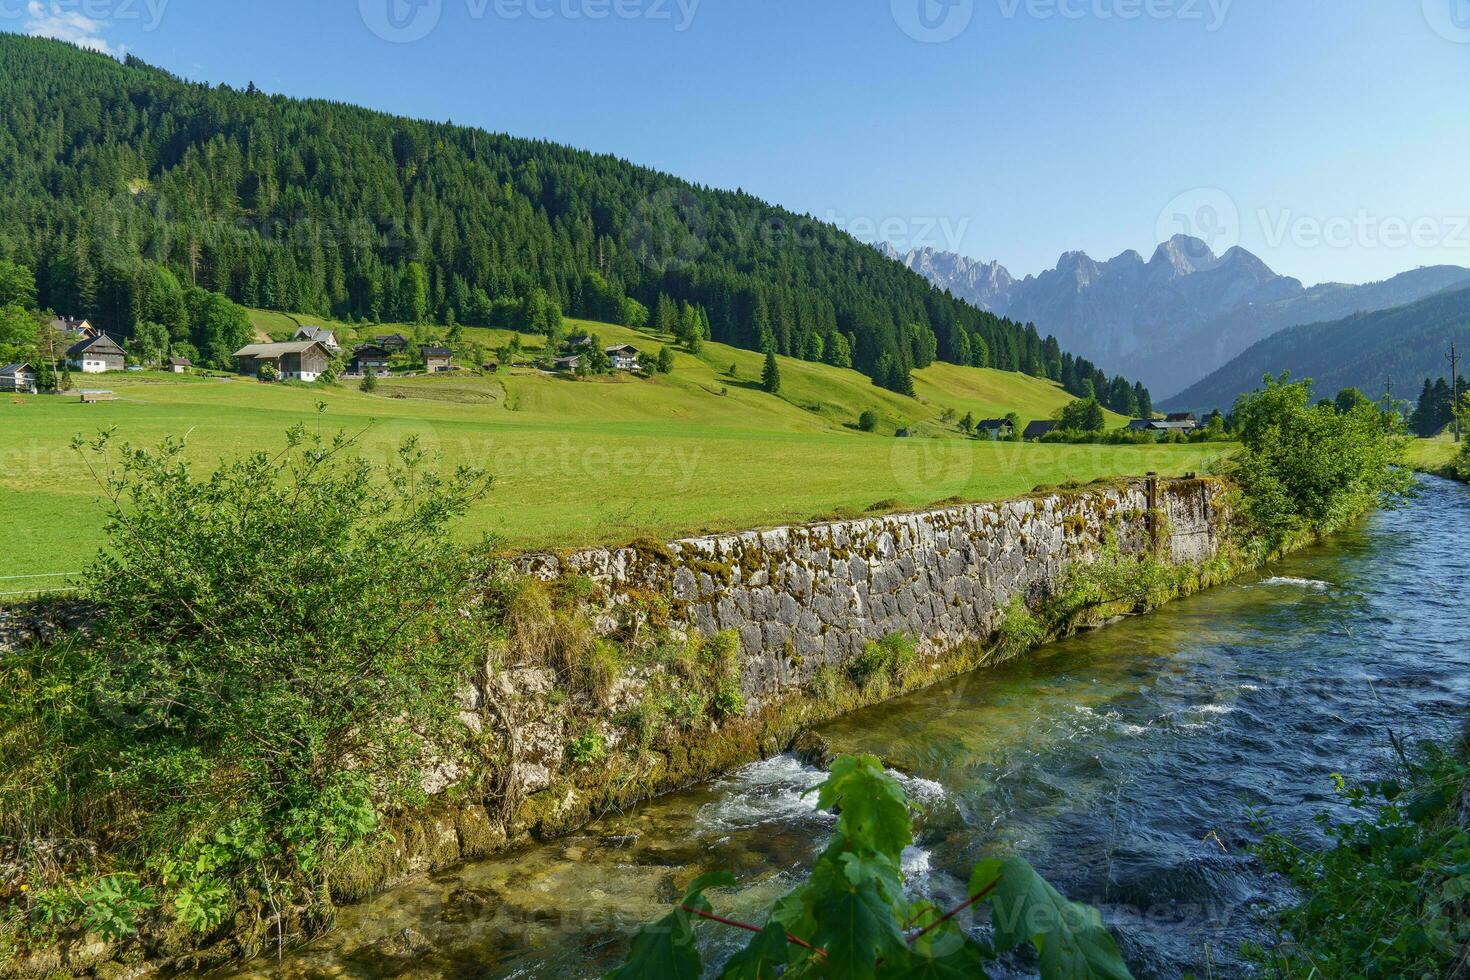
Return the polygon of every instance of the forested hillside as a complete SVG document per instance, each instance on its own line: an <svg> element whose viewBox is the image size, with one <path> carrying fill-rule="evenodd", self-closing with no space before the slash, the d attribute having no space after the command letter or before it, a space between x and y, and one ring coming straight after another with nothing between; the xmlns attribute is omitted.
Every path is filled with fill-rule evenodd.
<svg viewBox="0 0 1470 980"><path fill-rule="evenodd" d="M1194 410L1229 409L1237 396L1258 386L1265 374L1288 370L1294 378L1313 378L1318 393L1330 397L1343 388L1356 387L1373 399L1384 394L1386 380L1394 381L1396 398L1412 400L1427 378L1436 379L1448 376L1447 352L1454 343L1462 354L1470 353L1470 290L1458 289L1393 309L1356 315L1334 321L1290 328L1258 343L1205 379L1165 403L1166 409Z"/></svg>
<svg viewBox="0 0 1470 980"><path fill-rule="evenodd" d="M712 340L856 367L892 388L908 388L908 369L939 359L1051 377L1075 392L1089 387L1118 411L1128 411L1143 391L1062 354L1056 342L958 301L830 225L771 206L747 194L706 189L610 156L447 124L414 121L344 105L190 83L131 58L125 64L54 41L0 34L0 255L35 270L40 305L62 313L86 315L125 336L140 322L182 317L181 287L199 286L245 305L358 320L548 326L564 314L620 323L664 317L684 303L699 307Z"/></svg>

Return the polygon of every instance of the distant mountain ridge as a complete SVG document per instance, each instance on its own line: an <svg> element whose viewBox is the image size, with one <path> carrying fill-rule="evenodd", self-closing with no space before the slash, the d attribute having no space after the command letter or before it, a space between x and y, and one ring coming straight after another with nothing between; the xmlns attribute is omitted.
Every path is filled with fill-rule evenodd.
<svg viewBox="0 0 1470 980"><path fill-rule="evenodd" d="M1196 384L1160 404L1168 410L1228 410L1238 394L1257 388L1265 374L1289 371L1293 377L1313 379L1318 394L1330 398L1343 387L1356 387L1374 399L1384 395L1386 381L1392 378L1396 398L1413 401L1425 378L1442 378L1449 368L1444 355L1453 342L1470 354L1470 288L1461 287L1389 309L1355 314L1341 319L1291 327L1262 340Z"/></svg>
<svg viewBox="0 0 1470 980"><path fill-rule="evenodd" d="M1176 394L1264 338L1289 327L1405 305L1460 284L1470 284L1470 269L1451 266L1424 267L1381 282L1358 286L1330 282L1308 288L1295 278L1279 275L1248 250L1235 246L1218 256L1200 239L1179 235L1159 245L1148 262L1131 249L1101 263L1081 251L1065 252L1052 270L1018 280L1002 266L924 247L901 255L890 247L883 250L929 280L974 305L1015 321L1034 323L1042 333L1054 333L1063 347L1143 381L1154 391Z"/></svg>

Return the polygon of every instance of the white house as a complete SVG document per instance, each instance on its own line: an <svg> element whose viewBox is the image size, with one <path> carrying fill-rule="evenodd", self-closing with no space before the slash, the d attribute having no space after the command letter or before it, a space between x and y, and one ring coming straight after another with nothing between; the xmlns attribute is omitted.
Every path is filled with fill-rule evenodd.
<svg viewBox="0 0 1470 980"><path fill-rule="evenodd" d="M80 341L69 349L66 356L71 369L90 374L124 370L127 352L103 332Z"/></svg>
<svg viewBox="0 0 1470 980"><path fill-rule="evenodd" d="M640 351L634 346L625 344L605 348L612 370L635 371L640 369L639 359Z"/></svg>

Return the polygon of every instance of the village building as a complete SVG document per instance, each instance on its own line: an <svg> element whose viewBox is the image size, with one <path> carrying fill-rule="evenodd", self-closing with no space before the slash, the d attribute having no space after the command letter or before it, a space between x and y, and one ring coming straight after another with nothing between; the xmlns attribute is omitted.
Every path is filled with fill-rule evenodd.
<svg viewBox="0 0 1470 980"><path fill-rule="evenodd" d="M281 343L253 344L242 348L233 355L238 361L240 373L247 376L258 377L263 365L273 366L280 380L296 380L313 383L329 366L330 356L324 345L317 341L293 341Z"/></svg>
<svg viewBox="0 0 1470 980"><path fill-rule="evenodd" d="M37 390L38 375L34 368L28 363L7 364L0 368L0 391L35 394Z"/></svg>
<svg viewBox="0 0 1470 980"><path fill-rule="evenodd" d="M97 333L78 342L68 350L66 356L67 362L72 369L89 374L101 373L125 370L126 352L123 348L104 333Z"/></svg>
<svg viewBox="0 0 1470 980"><path fill-rule="evenodd" d="M166 370L172 373L181 374L188 373L192 367L192 363L189 358L174 356L170 356L166 361L165 366Z"/></svg>
<svg viewBox="0 0 1470 980"><path fill-rule="evenodd" d="M1160 438L1166 437L1172 433L1187 435L1195 430L1199 425L1192 414L1181 413L1180 417L1176 418L1172 416L1167 419L1135 419L1130 421L1127 428L1131 432L1149 432Z"/></svg>
<svg viewBox="0 0 1470 980"><path fill-rule="evenodd" d="M1007 418L983 419L976 424L976 433L980 438L995 441L1012 438L1014 434L1014 425Z"/></svg>
<svg viewBox="0 0 1470 980"><path fill-rule="evenodd" d="M84 340L98 335L100 331L93 327L88 320L69 317L59 317L50 321L51 327L74 341Z"/></svg>
<svg viewBox="0 0 1470 980"><path fill-rule="evenodd" d="M578 334L570 337L566 343L566 349L574 352L592 345L593 339L590 335L584 334Z"/></svg>
<svg viewBox="0 0 1470 980"><path fill-rule="evenodd" d="M1060 424L1058 421L1038 421L1031 421L1023 431L1023 438L1028 441L1039 440L1059 428Z"/></svg>
<svg viewBox="0 0 1470 980"><path fill-rule="evenodd" d="M426 373L441 373L453 370L453 351L448 348L436 346L421 346L420 351Z"/></svg>
<svg viewBox="0 0 1470 980"><path fill-rule="evenodd" d="M391 353L406 351L409 346L409 341L399 333L375 337L373 343Z"/></svg>
<svg viewBox="0 0 1470 980"><path fill-rule="evenodd" d="M1199 424L1197 416L1191 412L1182 412L1178 413L1171 413L1166 416L1165 422L1173 429L1188 432L1198 428Z"/></svg>
<svg viewBox="0 0 1470 980"><path fill-rule="evenodd" d="M580 362L580 355L570 355L557 358L553 363L554 370L561 372L575 372Z"/></svg>
<svg viewBox="0 0 1470 980"><path fill-rule="evenodd" d="M340 347L334 331L319 326L303 325L298 328L293 338L295 340L319 341L330 353L336 353Z"/></svg>
<svg viewBox="0 0 1470 980"><path fill-rule="evenodd" d="M605 351L609 359L611 370L636 371L640 369L639 358L640 352L635 346L625 344L607 347Z"/></svg>
<svg viewBox="0 0 1470 980"><path fill-rule="evenodd" d="M388 372L391 354L387 349L377 344L363 344L355 348L350 372L357 375L364 375L370 370L377 374L382 374Z"/></svg>

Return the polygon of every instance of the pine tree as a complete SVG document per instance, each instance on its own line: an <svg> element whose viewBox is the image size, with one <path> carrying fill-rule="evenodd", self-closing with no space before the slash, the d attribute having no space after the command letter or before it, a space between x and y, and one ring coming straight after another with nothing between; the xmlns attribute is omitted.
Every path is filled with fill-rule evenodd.
<svg viewBox="0 0 1470 980"><path fill-rule="evenodd" d="M762 377L762 389L774 395L780 391L781 381L778 361L773 346L767 346L766 350L765 361Z"/></svg>

